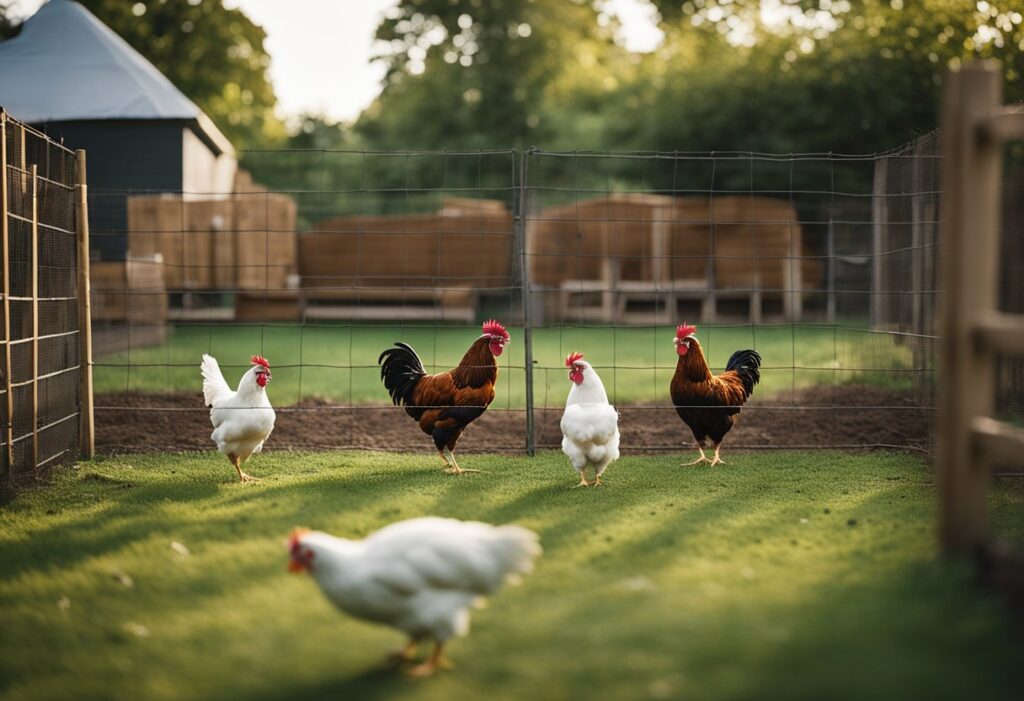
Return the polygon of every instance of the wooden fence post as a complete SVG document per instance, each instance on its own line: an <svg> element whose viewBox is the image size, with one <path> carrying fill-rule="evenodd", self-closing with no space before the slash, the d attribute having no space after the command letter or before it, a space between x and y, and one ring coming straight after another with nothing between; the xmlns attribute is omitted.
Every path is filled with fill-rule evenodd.
<svg viewBox="0 0 1024 701"><path fill-rule="evenodd" d="M87 190L86 165L86 151L79 149L76 153L76 221L78 236L78 282L77 286L80 352L80 450L85 459L92 459L95 454L95 438L94 415L90 272L90 253Z"/></svg>
<svg viewBox="0 0 1024 701"><path fill-rule="evenodd" d="M31 234L30 255L31 283L31 327L32 331L31 352L32 379L31 384L32 406L32 467L33 473L39 464L40 445L39 436L39 275L38 226L38 188L37 165L33 163L29 169L28 177L30 181L29 188L31 199Z"/></svg>
<svg viewBox="0 0 1024 701"><path fill-rule="evenodd" d="M988 527L986 506L989 466L974 447L971 435L971 420L992 413L994 392L994 373L990 357L975 351L973 331L980 315L996 307L996 261L999 237L998 222L1001 167L1001 146L996 142L979 138L979 127L1001 107L1001 76L997 64L990 62L970 62L946 75L940 121L943 159L942 170L941 260L940 345L937 422L939 514L939 542L946 555L968 554L985 543Z"/></svg>
<svg viewBox="0 0 1024 701"><path fill-rule="evenodd" d="M2 250L3 286L4 365L3 369L6 406L5 436L6 448L6 474L14 470L13 424L14 414L12 379L12 365L10 315L10 251L9 246L8 199L7 144L8 120L6 112L0 110L0 234Z"/></svg>

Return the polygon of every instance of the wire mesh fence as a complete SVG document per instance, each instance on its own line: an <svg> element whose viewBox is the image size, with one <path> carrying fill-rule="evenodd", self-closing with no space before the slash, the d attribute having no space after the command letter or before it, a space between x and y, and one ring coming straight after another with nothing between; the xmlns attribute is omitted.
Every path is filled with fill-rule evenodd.
<svg viewBox="0 0 1024 701"><path fill-rule="evenodd" d="M0 439L3 457L0 483L32 476L42 469L77 453L79 442L80 374L78 270L78 239L75 208L76 154L0 111L0 166L3 196L0 205L3 257L2 274L2 376L0 402L4 429Z"/></svg>
<svg viewBox="0 0 1024 701"><path fill-rule="evenodd" d="M675 411L668 389L678 361L672 340L677 323L694 322L713 371L721 372L732 351L753 347L763 358L760 382L725 445L732 448L891 447L929 451L932 443L938 201L936 139L931 134L894 151L879 155L718 153L610 153L497 150L465 152L260 151L247 153L232 193L91 193L92 197L126 198L126 229L92 230L94 239L124 237L129 259L93 263L94 328L104 341L96 362L98 440L101 450L204 449L211 445L197 368L202 352L217 356L233 385L255 352L269 357L275 372L269 395L281 414L268 447L428 450L432 445L381 385L378 355L397 340L415 347L429 373L455 368L487 318L497 318L509 328L513 341L501 359L495 400L459 443L462 450L518 451L560 445L559 419L569 387L564 360L569 351L583 352L602 378L619 413L624 451L685 450L694 443Z"/></svg>

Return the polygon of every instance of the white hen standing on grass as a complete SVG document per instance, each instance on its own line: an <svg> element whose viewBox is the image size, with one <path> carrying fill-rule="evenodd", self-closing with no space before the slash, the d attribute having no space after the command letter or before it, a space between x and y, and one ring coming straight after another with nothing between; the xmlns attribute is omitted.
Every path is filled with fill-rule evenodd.
<svg viewBox="0 0 1024 701"><path fill-rule="evenodd" d="M542 552L536 532L514 525L493 526L485 523L430 517L402 521L387 526L360 540L345 540L322 532L297 529L291 535L289 572L309 571L326 597L337 607L356 618L392 626L410 636L406 647L389 658L398 663L411 660L419 643L432 639L436 647L425 661L407 671L414 676L428 676L445 663L441 653L447 640L468 633L470 607L497 591L506 580L514 582L533 569L533 560Z"/></svg>
<svg viewBox="0 0 1024 701"><path fill-rule="evenodd" d="M201 365L204 399L207 406L211 407L210 416L214 430L210 437L217 445L219 451L228 457L242 482L254 482L259 480L245 473L240 466L253 454L260 453L264 443L274 429L275 413L265 391L265 387L271 378L269 362L261 356L251 356L252 367L242 376L236 391L232 391L225 380L216 359L204 353Z"/></svg>
<svg viewBox="0 0 1024 701"><path fill-rule="evenodd" d="M618 459L620 435L618 429L618 412L609 404L606 391L600 378L581 353L571 353L566 360L566 366L569 370L569 378L573 383L567 398L566 407L561 420L561 429L563 433L562 450L567 455L580 476L578 487L602 485L601 476L608 465ZM595 476L594 483L587 482L586 473L588 467L593 469Z"/></svg>

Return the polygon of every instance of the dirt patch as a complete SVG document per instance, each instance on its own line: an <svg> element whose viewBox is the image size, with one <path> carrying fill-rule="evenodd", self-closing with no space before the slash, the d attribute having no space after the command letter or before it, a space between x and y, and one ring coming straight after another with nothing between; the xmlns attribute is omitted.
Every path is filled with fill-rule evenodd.
<svg viewBox="0 0 1024 701"><path fill-rule="evenodd" d="M801 390L781 399L757 402L745 407L736 426L723 443L728 449L767 449L804 447L930 449L933 412L926 396L865 386L848 385ZM279 408L276 428L266 450L374 449L407 452L431 451L432 442L399 407L342 408L321 400L309 400L293 407ZM105 394L96 396L96 446L101 453L211 450L209 415L199 395ZM670 407L622 406L619 411L623 453L678 451L692 448L692 436ZM525 411L491 408L468 429L459 446L460 452L521 452L525 445ZM538 448L559 448L561 408L536 411L536 438Z"/></svg>

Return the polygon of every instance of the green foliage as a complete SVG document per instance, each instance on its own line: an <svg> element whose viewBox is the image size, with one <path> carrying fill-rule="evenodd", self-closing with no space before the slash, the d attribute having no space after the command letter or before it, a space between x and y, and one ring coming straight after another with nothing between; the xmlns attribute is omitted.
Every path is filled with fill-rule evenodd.
<svg viewBox="0 0 1024 701"><path fill-rule="evenodd" d="M1008 101L1024 99L1024 27L1019 10L1004 0L976 4L971 2L880 0L804 0L780 3L778 12L765 14L756 0L654 0L666 39L651 55L630 55L614 40L616 25L596 2L560 3L558 11L529 2L482 3L441 0L407 0L382 23L377 36L387 43L388 84L379 100L362 118L356 128L372 143L405 147L538 145L551 149L653 150L871 153L893 148L936 126L941 75L949 64L975 56L996 58L1005 65ZM529 22L532 34L523 40L510 29L518 22ZM532 115L537 128L522 130L523 115ZM474 51L467 66L460 63L470 42Z"/></svg>
<svg viewBox="0 0 1024 701"><path fill-rule="evenodd" d="M565 126L546 118L545 108L563 97L562 82L584 76L588 81L600 81L609 74L607 62L616 56L611 32L597 24L598 13L591 2L542 3L520 0L488 3L441 0L412 0L400 3L381 23L376 35L385 48L382 58L388 67L384 90L378 101L362 115L356 127L368 144L396 148L466 148L525 147L561 134Z"/></svg>
<svg viewBox="0 0 1024 701"><path fill-rule="evenodd" d="M571 489L576 480L563 454L548 451L536 457L468 456L462 461L485 472L462 478L444 477L435 456L361 453L278 454L272 445L250 465L262 483L241 485L220 454L121 456L57 473L55 484L26 493L0 511L0 696L11 701L65 699L446 699L832 699L1020 699L1024 694L1017 666L1024 650L1000 602L979 589L964 567L935 560L935 496L932 476L918 458L892 453L774 452L734 455L729 467L682 469L679 456L626 456L608 469L605 489ZM456 667L422 683L384 670L383 656L404 642L398 633L351 619L330 607L308 576L289 575L284 540L295 524L358 538L393 521L425 515L519 523L539 532L545 553L520 587L506 587L474 615L471 634L448 647ZM1020 541L1022 494L1002 483L993 492L993 525Z"/></svg>
<svg viewBox="0 0 1024 701"><path fill-rule="evenodd" d="M82 4L150 61L184 93L208 114L238 149L276 143L285 136L283 126L274 115L276 97L267 72L271 60L264 47L266 33L239 9L225 7L223 0L146 0L139 2L126 2L122 0L79 0Z"/></svg>

